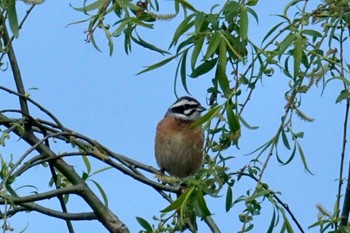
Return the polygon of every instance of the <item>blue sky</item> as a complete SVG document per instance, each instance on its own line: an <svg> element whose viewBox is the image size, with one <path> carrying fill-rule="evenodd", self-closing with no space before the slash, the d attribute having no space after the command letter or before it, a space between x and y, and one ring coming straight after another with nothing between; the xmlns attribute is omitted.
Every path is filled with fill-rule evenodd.
<svg viewBox="0 0 350 233"><path fill-rule="evenodd" d="M115 40L115 49L113 57L109 57L105 39L102 35L97 38L103 52L99 52L84 41L87 24L79 24L66 27L69 23L83 19L85 17L71 8L68 1L51 1L47 0L44 4L37 6L20 32L20 37L14 44L26 89L35 88L39 90L30 90L31 97L55 114L65 126L95 139L117 153L123 154L149 165L156 166L153 149L156 124L163 116L167 108L175 99L173 91L173 82L176 64L172 64L157 70L138 76L135 75L144 67L163 59L161 55L140 48L135 45L131 54L127 56L124 54L121 38ZM281 199L288 204L305 229L317 219L316 204L321 203L328 209L332 210L335 201L341 144L344 104L334 104L341 87L341 83L330 83L325 93L321 97L321 89L313 87L310 93L304 97L302 109L309 115L317 120L312 123L295 120L295 128L306 133L301 142L313 175L306 173L298 156L289 166L280 166L274 158L264 178L273 190L282 192ZM245 118L250 124L259 126L259 130L251 131L243 128L240 150L234 149L231 153L237 158L229 164L234 172L253 157L244 156L269 139L276 131L285 106L284 93L287 89L287 79L277 72L274 76L266 79L259 85L245 114ZM109 197L110 208L126 223L132 233L141 229L135 219L135 215L151 220L153 215L159 216L159 211L167 206L167 202L150 188L114 170L109 170L95 178L105 189ZM28 225L26 232L61 232L65 230L64 222L30 212L10 219L11 225L18 231ZM273 6L268 1L261 1L256 8L260 21L258 26L251 20L249 35L253 41L259 41L271 26L280 20L272 15L280 12L288 1L274 1ZM224 198L207 199L209 208L213 210L215 219L220 226L223 232L238 232L240 225L236 216L244 209L239 205L226 215ZM140 30L140 34L150 39L161 48L168 48L173 32L179 20L158 22L154 31ZM189 88L192 95L205 104L206 91L211 78L202 77L195 80L189 80ZM19 185L33 184L44 189L48 188L48 179L44 170L38 167L31 176L20 177ZM97 222L75 222L76 232L102 232L102 226ZM5 157L10 154L18 156L26 150L20 142L13 140L0 153ZM258 227L267 227L270 221L271 205L264 205L262 215L257 218L257 227L251 232L260 232ZM7 101L0 103L0 109L11 108L17 103L16 98L0 92L0 98ZM235 198L247 189L255 187L251 181L238 183L234 188ZM11 73L7 71L1 74L0 85L13 87ZM90 210L76 198L71 198L70 210ZM195 6L199 5L206 11L214 4L224 2L211 0L204 4L200 1L192 1ZM80 159L71 160L79 172L84 168ZM16 2L23 11L29 6L21 2ZM32 114L42 118L42 114L33 108ZM74 6L79 6L83 1L71 1ZM96 162L94 168L103 168L103 164ZM200 226L203 233L209 230L204 226ZM179 95L187 94L179 87ZM171 13L167 7L162 14ZM65 147L56 149L63 152ZM318 232L314 229L308 232Z"/></svg>

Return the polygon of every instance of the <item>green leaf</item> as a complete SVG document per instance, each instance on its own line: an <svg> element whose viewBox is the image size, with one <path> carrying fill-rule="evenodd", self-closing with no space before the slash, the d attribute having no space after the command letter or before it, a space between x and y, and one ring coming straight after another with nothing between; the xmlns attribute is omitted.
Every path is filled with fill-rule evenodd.
<svg viewBox="0 0 350 233"><path fill-rule="evenodd" d="M281 133L283 143L285 147L289 150L291 149L288 139L284 130L282 130Z"/></svg>
<svg viewBox="0 0 350 233"><path fill-rule="evenodd" d="M128 25L129 24L128 20L123 19L123 20L118 21L115 25L119 24L120 22L120 24L112 34L113 37L119 37Z"/></svg>
<svg viewBox="0 0 350 233"><path fill-rule="evenodd" d="M204 115L196 121L196 123L191 126L196 127L197 127L211 120L216 116L217 116L222 107L223 106L219 105L211 109Z"/></svg>
<svg viewBox="0 0 350 233"><path fill-rule="evenodd" d="M177 2L178 2L186 9L188 9L194 12L197 12L197 10L189 3L185 0L177 0Z"/></svg>
<svg viewBox="0 0 350 233"><path fill-rule="evenodd" d="M303 30L302 33L304 35L308 35L314 37L321 37L323 36L319 31L306 29L307 30Z"/></svg>
<svg viewBox="0 0 350 233"><path fill-rule="evenodd" d="M284 217L284 223L283 224L285 228L288 233L294 233L293 229L289 222L288 218L285 216Z"/></svg>
<svg viewBox="0 0 350 233"><path fill-rule="evenodd" d="M174 55L170 57L159 62L147 67L147 68L143 70L136 74L139 75L143 73L145 73L158 68L162 66L163 66L171 61L179 55Z"/></svg>
<svg viewBox="0 0 350 233"><path fill-rule="evenodd" d="M217 32L216 32L209 38L209 42L206 54L205 53L204 60L205 60L209 59L216 51L221 41L220 36L221 38L221 33Z"/></svg>
<svg viewBox="0 0 350 233"><path fill-rule="evenodd" d="M296 142L298 150L299 153L303 164L304 165L304 169L308 172L313 175L313 174L309 168L307 164L306 158L302 148L298 142Z"/></svg>
<svg viewBox="0 0 350 233"><path fill-rule="evenodd" d="M181 208L188 200L194 190L195 186L188 188L184 193L179 196L176 200L167 207L164 209L160 211L164 213L165 213L169 212L173 210L177 210Z"/></svg>
<svg viewBox="0 0 350 233"><path fill-rule="evenodd" d="M260 197L265 196L271 193L271 191L269 190L262 190L260 191L255 192L252 196L251 196L246 199L246 203L249 203L255 200Z"/></svg>
<svg viewBox="0 0 350 233"><path fill-rule="evenodd" d="M294 1L290 1L284 8L283 15L287 17L287 12L291 6L293 6L298 3L302 1L304 2L306 0L292 0Z"/></svg>
<svg viewBox="0 0 350 233"><path fill-rule="evenodd" d="M226 51L227 53L226 42L225 40L221 40L219 47L219 64L220 68L224 73L226 70L227 60Z"/></svg>
<svg viewBox="0 0 350 233"><path fill-rule="evenodd" d="M105 35L108 41L109 52L109 56L112 56L113 52L114 46L111 33L112 32L108 31L104 26L103 28L104 33L105 31Z"/></svg>
<svg viewBox="0 0 350 233"><path fill-rule="evenodd" d="M136 217L137 222L147 231L145 232L153 232L152 226L144 219L140 217Z"/></svg>
<svg viewBox="0 0 350 233"><path fill-rule="evenodd" d="M259 19L258 16L254 10L250 8L247 8L248 13L249 13L255 18L257 25L259 23ZM258 0L254 0L256 1Z"/></svg>
<svg viewBox="0 0 350 233"><path fill-rule="evenodd" d="M278 162L282 164L282 165L286 165L290 163L293 160L296 153L296 145L295 143L292 151L290 155L289 154L289 158L285 161L283 161L280 157L278 153L278 151L276 151L277 155L276 157Z"/></svg>
<svg viewBox="0 0 350 233"><path fill-rule="evenodd" d="M230 90L229 81L227 76L225 72L221 69L220 65L217 65L217 67L215 75L215 79L217 79L220 87L226 97L230 95Z"/></svg>
<svg viewBox="0 0 350 233"><path fill-rule="evenodd" d="M233 194L231 186L227 186L226 198L225 207L226 212L228 212L232 207Z"/></svg>
<svg viewBox="0 0 350 233"><path fill-rule="evenodd" d="M181 65L180 70L181 81L184 88L187 93L189 93L187 86L187 80L186 71L187 57L188 49L184 52L183 56L182 56L180 61Z"/></svg>
<svg viewBox="0 0 350 233"><path fill-rule="evenodd" d="M283 24L285 23L283 22L281 22L275 25L275 26L270 29L263 39L261 44L263 44L266 39L269 38L270 35L278 28Z"/></svg>
<svg viewBox="0 0 350 233"><path fill-rule="evenodd" d="M104 205L108 207L108 199L106 194L102 187L103 186L99 186L101 185L95 181L90 179L90 181L92 181L95 185L99 191L103 199L104 203Z"/></svg>
<svg viewBox="0 0 350 233"><path fill-rule="evenodd" d="M289 48L295 40L296 38L295 34L288 34L288 36L279 44L278 49L278 55L279 59L280 59L282 55L283 55L287 48Z"/></svg>
<svg viewBox="0 0 350 233"><path fill-rule="evenodd" d="M204 24L205 18L205 14L202 12L198 12L196 15L194 23L195 29L196 32L200 32L203 22Z"/></svg>
<svg viewBox="0 0 350 233"><path fill-rule="evenodd" d="M204 36L200 38L194 42L194 47L191 58L191 67L193 71L195 66L195 65L199 55L202 49L205 38Z"/></svg>
<svg viewBox="0 0 350 233"><path fill-rule="evenodd" d="M240 28L239 28L241 39L242 37L242 41L247 41L248 26L249 22L247 10L247 7L243 7L241 10L240 15Z"/></svg>
<svg viewBox="0 0 350 233"><path fill-rule="evenodd" d="M274 228L276 224L276 211L277 210L273 209L273 214L268 230L265 232L270 233L272 233Z"/></svg>
<svg viewBox="0 0 350 233"><path fill-rule="evenodd" d="M87 156L82 156L82 158L86 168L86 173L89 174L90 174L91 170L91 165Z"/></svg>
<svg viewBox="0 0 350 233"><path fill-rule="evenodd" d="M89 36L90 41L88 42L91 42L93 46L97 51L102 52L98 46L96 42L93 34L90 34L90 38Z"/></svg>
<svg viewBox="0 0 350 233"><path fill-rule="evenodd" d="M90 174L90 178L91 177L99 173L103 172L107 170L112 169L112 167L110 166L106 166L108 167L101 168L97 170L96 170Z"/></svg>
<svg viewBox="0 0 350 233"><path fill-rule="evenodd" d="M194 205L196 212L197 216L203 218L207 216L211 215L211 214L208 208L204 198L203 195L203 193L201 189L198 189L196 192L196 196L195 200Z"/></svg>
<svg viewBox="0 0 350 233"><path fill-rule="evenodd" d="M216 58L214 59L213 59L205 61L193 70L193 71L189 77L196 78L212 70L216 64L218 59Z"/></svg>
<svg viewBox="0 0 350 233"><path fill-rule="evenodd" d="M293 53L294 61L294 77L295 79L298 75L302 58L303 52L303 39L298 33L296 37L295 45Z"/></svg>
<svg viewBox="0 0 350 233"><path fill-rule="evenodd" d="M336 100L336 103L339 103L344 100L348 100L350 96L350 94L348 90L342 90L338 96Z"/></svg>
<svg viewBox="0 0 350 233"><path fill-rule="evenodd" d="M228 104L229 102L226 105L226 112L228 124L230 129L231 133L235 134L236 132L240 130L240 126L239 121L237 116L234 112L232 105L233 104Z"/></svg>
<svg viewBox="0 0 350 233"><path fill-rule="evenodd" d="M99 9L105 2L105 0L98 0L88 5L83 4L85 5L82 7L74 7L70 4L71 7L76 10L79 11L86 13L90 11ZM84 3L86 2L85 0Z"/></svg>
<svg viewBox="0 0 350 233"><path fill-rule="evenodd" d="M179 25L174 34L172 41L169 46L170 49L172 46L177 44L178 40L180 37L182 35L194 25L194 22L190 20L196 15L194 14L190 14L192 15L187 16Z"/></svg>
<svg viewBox="0 0 350 233"><path fill-rule="evenodd" d="M12 32L16 39L19 35L19 27L18 20L17 16L16 5L15 6L16 1L12 0L9 2L8 9L8 14L9 24Z"/></svg>
<svg viewBox="0 0 350 233"><path fill-rule="evenodd" d="M1 144L4 148L5 146L5 140L10 138L10 135L6 132L5 132L1 135L0 140L0 146Z"/></svg>
<svg viewBox="0 0 350 233"><path fill-rule="evenodd" d="M131 35L131 39L136 43L143 47L153 51L155 51L163 55L166 54L171 54L168 51L164 50L161 49L152 44L151 44L144 40L143 40L138 34L136 39L135 37Z"/></svg>
<svg viewBox="0 0 350 233"><path fill-rule="evenodd" d="M255 130L259 128L259 126L252 126L247 123L241 116L240 114L238 117L243 126L244 126L248 129L253 130Z"/></svg>

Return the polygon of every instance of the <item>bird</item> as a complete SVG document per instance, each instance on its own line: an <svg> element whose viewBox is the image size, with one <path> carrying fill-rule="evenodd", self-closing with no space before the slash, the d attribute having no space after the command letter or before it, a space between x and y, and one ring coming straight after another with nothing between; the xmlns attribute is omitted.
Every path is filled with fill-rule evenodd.
<svg viewBox="0 0 350 233"><path fill-rule="evenodd" d="M206 110L196 99L188 96L183 96L173 103L168 109L163 119L158 124L156 129L155 146L155 155L157 163L160 169L162 175L165 171L171 175L180 178L184 178L195 174L199 168L203 165L204 157L203 149L204 141L202 127L193 127L193 124L199 119L202 112Z"/></svg>

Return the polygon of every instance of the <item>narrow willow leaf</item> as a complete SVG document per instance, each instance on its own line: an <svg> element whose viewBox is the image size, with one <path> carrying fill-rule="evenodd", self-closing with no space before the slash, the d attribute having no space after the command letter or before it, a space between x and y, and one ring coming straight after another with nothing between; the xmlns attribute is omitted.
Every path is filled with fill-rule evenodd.
<svg viewBox="0 0 350 233"><path fill-rule="evenodd" d="M198 12L196 15L194 23L195 29L196 32L200 32L200 30L204 21L205 21L205 14L202 12Z"/></svg>
<svg viewBox="0 0 350 233"><path fill-rule="evenodd" d="M114 48L114 46L111 33L104 27L103 28L104 33L105 31L105 35L108 41L109 52L109 56L112 56Z"/></svg>
<svg viewBox="0 0 350 233"><path fill-rule="evenodd" d="M192 73L191 72L190 77L195 78L196 78L206 73L207 73L212 70L217 63L217 58L213 59L210 60L206 61L205 61L200 65L194 69Z"/></svg>
<svg viewBox="0 0 350 233"><path fill-rule="evenodd" d="M263 39L261 44L263 44L267 38L269 38L270 35L284 23L285 22L282 22L275 25L275 26L270 29Z"/></svg>
<svg viewBox="0 0 350 233"><path fill-rule="evenodd" d="M17 15L16 7L15 5L16 1L10 1L8 7L8 14L9 24L12 32L16 39L19 35L19 27Z"/></svg>
<svg viewBox="0 0 350 233"><path fill-rule="evenodd" d="M180 70L181 81L184 88L187 93L189 94L189 92L187 86L187 80L186 69L188 48L183 54L182 58L181 56L181 62L180 60L181 65Z"/></svg>
<svg viewBox="0 0 350 233"><path fill-rule="evenodd" d="M219 64L220 68L222 71L226 71L227 60L226 51L227 53L226 42L225 40L221 40L220 42L219 49Z"/></svg>
<svg viewBox="0 0 350 233"><path fill-rule="evenodd" d="M277 210L273 209L273 213L272 217L268 230L265 232L269 233L272 233L276 223L276 211Z"/></svg>
<svg viewBox="0 0 350 233"><path fill-rule="evenodd" d="M284 161L281 159L279 153L278 155L278 151L276 151L277 156L276 157L278 162L282 164L282 165L286 165L290 163L293 160L296 153L296 145L295 143L292 151L291 154L290 154L288 159L285 161Z"/></svg>
<svg viewBox="0 0 350 233"><path fill-rule="evenodd" d="M227 48L228 46L228 51L231 52L233 58L236 59L240 60L244 60L244 58L247 54L247 51L244 44L238 40L229 33L226 31L224 31L223 34L222 41L223 39L226 43Z"/></svg>
<svg viewBox="0 0 350 233"><path fill-rule="evenodd" d="M180 43L177 47L176 53L179 53L177 54L181 53L181 52L186 46L191 45L188 47L192 47L194 43L194 36L190 36L192 37L189 37L185 40ZM188 49L187 47L186 49Z"/></svg>
<svg viewBox="0 0 350 233"><path fill-rule="evenodd" d="M211 215L210 210L209 210L204 198L203 193L201 189L197 189L195 197L195 209L197 210L196 212L199 217L203 218L207 216ZM199 208L196 208L197 207Z"/></svg>
<svg viewBox="0 0 350 233"><path fill-rule="evenodd" d="M246 199L246 203L249 203L255 200L260 197L270 194L272 192L269 190L263 190L255 192L252 196L251 196Z"/></svg>
<svg viewBox="0 0 350 233"><path fill-rule="evenodd" d="M278 55L279 59L280 59L282 55L283 55L287 48L289 48L295 40L296 38L297 37L293 34L290 34L279 44L278 49Z"/></svg>
<svg viewBox="0 0 350 233"><path fill-rule="evenodd" d="M319 31L306 29L307 30L303 30L302 33L304 35L308 35L314 37L321 37L323 36Z"/></svg>
<svg viewBox="0 0 350 233"><path fill-rule="evenodd" d="M70 6L74 9L78 11L84 12L86 13L90 11L99 9L105 2L105 0L98 0L88 5L83 4L85 5L82 7L73 7L71 4Z"/></svg>
<svg viewBox="0 0 350 233"><path fill-rule="evenodd" d="M113 168L111 166L107 166L109 167L106 167L96 170L90 174L90 177L92 177L92 176L105 171Z"/></svg>
<svg viewBox="0 0 350 233"><path fill-rule="evenodd" d="M147 68L143 70L138 73L137 74L137 75L148 72L152 70L156 69L162 66L163 66L171 61L179 55L175 55L173 56L172 56L159 62L147 67Z"/></svg>
<svg viewBox="0 0 350 233"><path fill-rule="evenodd" d="M87 156L82 156L83 161L85 165L87 174L90 174L91 170L91 165Z"/></svg>
<svg viewBox="0 0 350 233"><path fill-rule="evenodd" d="M304 169L308 172L313 175L313 174L309 168L307 164L306 158L302 148L298 142L296 142L298 150L299 153L303 164L304 165Z"/></svg>
<svg viewBox="0 0 350 233"><path fill-rule="evenodd" d="M242 41L246 41L247 40L248 26L249 22L247 10L247 7L243 7L241 10L240 15L240 28L239 28L241 39L242 37Z"/></svg>
<svg viewBox="0 0 350 233"><path fill-rule="evenodd" d="M161 49L152 44L151 44L144 40L143 40L138 34L136 39L135 37L131 35L131 39L136 43L143 47L153 51L155 51L163 55L166 54L170 54L169 52Z"/></svg>
<svg viewBox="0 0 350 233"><path fill-rule="evenodd" d="M89 38L91 43L92 43L93 46L97 51L102 52L98 46L96 42L93 34L90 34L90 38Z"/></svg>
<svg viewBox="0 0 350 233"><path fill-rule="evenodd" d="M235 134L236 132L240 130L240 126L238 118L236 114L234 113L234 109L233 109L231 104L226 104L226 114L228 123L231 133Z"/></svg>
<svg viewBox="0 0 350 233"><path fill-rule="evenodd" d="M102 187L101 188L100 184L93 180L89 180L93 182L99 191L103 199L104 203L104 205L108 207L108 199L106 194Z"/></svg>
<svg viewBox="0 0 350 233"><path fill-rule="evenodd" d="M233 194L231 186L228 186L227 189L226 196L225 209L227 213L232 207Z"/></svg>
<svg viewBox="0 0 350 233"><path fill-rule="evenodd" d="M221 37L219 32L216 32L210 37L208 46L207 51L204 57L204 60L206 60L210 58L216 51L221 41L220 37Z"/></svg>
<svg viewBox="0 0 350 233"><path fill-rule="evenodd" d="M222 70L220 65L217 65L217 67L215 75L215 79L218 80L219 85L224 94L224 95L229 96L230 94L230 90L229 81L227 76L225 72L225 70Z"/></svg>
<svg viewBox="0 0 350 233"><path fill-rule="evenodd" d="M303 38L299 35L297 35L296 38L294 50L293 54L294 60L294 77L295 79L298 75L302 58L303 52Z"/></svg>
<svg viewBox="0 0 350 233"><path fill-rule="evenodd" d="M345 100L349 99L350 95L349 91L347 90L342 90L340 94L338 96L336 100L336 103L338 103L344 100Z"/></svg>
<svg viewBox="0 0 350 233"><path fill-rule="evenodd" d="M189 3L185 0L177 0L177 2L178 2L185 8L190 10L194 12L197 12L197 10Z"/></svg>
<svg viewBox="0 0 350 233"><path fill-rule="evenodd" d="M190 14L192 15L187 16L179 25L175 32L172 40L169 46L169 48L177 44L178 40L180 37L182 35L194 25L194 22L190 20L196 15L194 14Z"/></svg>
<svg viewBox="0 0 350 233"><path fill-rule="evenodd" d="M237 116L239 117L239 119L243 126L247 127L246 128L251 130L255 130L259 128L259 126L252 126L247 123L244 119L244 118L241 117L241 115Z"/></svg>
<svg viewBox="0 0 350 233"><path fill-rule="evenodd" d="M144 219L140 217L136 217L137 222L147 231L145 232L153 232L152 226Z"/></svg>
<svg viewBox="0 0 350 233"><path fill-rule="evenodd" d="M212 119L216 116L217 116L222 107L223 106L219 105L211 109L197 121L196 122L196 123L191 126L193 127L197 127Z"/></svg>
<svg viewBox="0 0 350 233"><path fill-rule="evenodd" d="M247 7L247 9L248 13L249 13L253 16L256 21L257 25L259 23L259 19L257 14L256 13L253 9ZM255 0L256 2L258 1L256 0Z"/></svg>
<svg viewBox="0 0 350 233"><path fill-rule="evenodd" d="M117 24L120 23L120 24L112 34L115 37L119 37L128 25L129 24L128 20L121 20L117 22Z"/></svg>
<svg viewBox="0 0 350 233"><path fill-rule="evenodd" d="M202 37L195 41L194 46L194 47L191 58L191 67L193 71L195 66L195 65L197 61L199 55L203 47L203 45L205 38L203 35Z"/></svg>
<svg viewBox="0 0 350 233"><path fill-rule="evenodd" d="M180 209L189 198L194 190L194 187L190 187L182 194L172 203L167 207L164 209L160 211L164 213L174 210Z"/></svg>
<svg viewBox="0 0 350 233"><path fill-rule="evenodd" d="M283 15L287 17L287 12L289 9L291 7L302 1L306 1L304 0L293 0L291 1L285 6L283 11Z"/></svg>
<svg viewBox="0 0 350 233"><path fill-rule="evenodd" d="M282 130L281 133L282 140L285 147L289 150L291 149L288 139L284 130Z"/></svg>
<svg viewBox="0 0 350 233"><path fill-rule="evenodd" d="M284 217L284 224L285 228L288 233L294 233L293 229L287 217L285 215Z"/></svg>

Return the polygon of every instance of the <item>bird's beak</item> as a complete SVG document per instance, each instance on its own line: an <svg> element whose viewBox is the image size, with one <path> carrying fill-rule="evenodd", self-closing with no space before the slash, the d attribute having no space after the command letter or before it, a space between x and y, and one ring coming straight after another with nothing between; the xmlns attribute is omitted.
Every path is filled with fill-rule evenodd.
<svg viewBox="0 0 350 233"><path fill-rule="evenodd" d="M198 106L197 110L200 112L202 112L206 110L207 109L202 106Z"/></svg>

